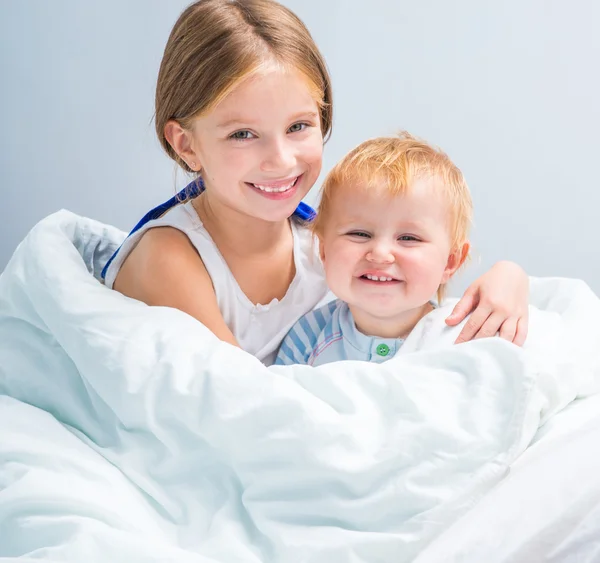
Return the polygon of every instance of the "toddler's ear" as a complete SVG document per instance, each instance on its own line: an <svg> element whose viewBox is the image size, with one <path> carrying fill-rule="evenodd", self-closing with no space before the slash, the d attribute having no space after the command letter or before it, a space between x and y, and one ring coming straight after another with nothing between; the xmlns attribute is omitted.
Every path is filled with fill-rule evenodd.
<svg viewBox="0 0 600 563"><path fill-rule="evenodd" d="M323 263L325 262L325 251L323 239L319 236L317 236L317 243L319 247L319 254L320 258Z"/></svg>
<svg viewBox="0 0 600 563"><path fill-rule="evenodd" d="M464 263L470 251L470 243L467 241L460 246L455 248L448 257L448 259L441 283L444 284L448 282L454 274Z"/></svg>

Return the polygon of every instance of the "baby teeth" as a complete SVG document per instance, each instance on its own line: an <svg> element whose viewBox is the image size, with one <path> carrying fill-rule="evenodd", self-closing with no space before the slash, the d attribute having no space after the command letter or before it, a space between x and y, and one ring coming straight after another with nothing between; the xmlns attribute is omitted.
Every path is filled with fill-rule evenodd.
<svg viewBox="0 0 600 563"><path fill-rule="evenodd" d="M370 275L371 274L366 274L365 277L370 280L375 281L391 281L394 279L390 277L380 276L381 277Z"/></svg>
<svg viewBox="0 0 600 563"><path fill-rule="evenodd" d="M269 193L279 193L287 191L295 185L297 178L287 185L275 188L267 186L257 184L253 184L256 188Z"/></svg>

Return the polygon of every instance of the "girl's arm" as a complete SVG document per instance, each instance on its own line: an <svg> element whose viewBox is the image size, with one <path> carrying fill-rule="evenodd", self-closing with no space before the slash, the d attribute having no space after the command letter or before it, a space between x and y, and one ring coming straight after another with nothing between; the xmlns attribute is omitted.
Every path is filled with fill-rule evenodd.
<svg viewBox="0 0 600 563"><path fill-rule="evenodd" d="M114 289L130 297L154 306L165 306L178 309L197 319L223 341L239 346L224 320L219 308L211 279L199 255L187 237L177 229L169 227L159 227L151 229L143 235L140 241L124 262L114 283Z"/></svg>
<svg viewBox="0 0 600 563"><path fill-rule="evenodd" d="M458 325L469 313L473 312L458 337L456 343L464 342L476 338L489 337L499 333L500 337L512 342L520 346L524 344L527 335L528 321L529 278L521 267L512 262L502 261L494 265L491 270L479 278L468 288L445 322L451 326Z"/></svg>

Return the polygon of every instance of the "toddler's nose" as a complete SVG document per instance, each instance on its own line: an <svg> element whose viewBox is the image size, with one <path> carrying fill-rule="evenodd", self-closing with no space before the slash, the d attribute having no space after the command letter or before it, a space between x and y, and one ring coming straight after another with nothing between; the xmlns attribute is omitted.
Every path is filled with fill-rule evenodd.
<svg viewBox="0 0 600 563"><path fill-rule="evenodd" d="M366 257L368 261L376 263L386 264L393 263L395 259L391 249L390 245L384 242L380 241L375 241L372 246L368 252Z"/></svg>

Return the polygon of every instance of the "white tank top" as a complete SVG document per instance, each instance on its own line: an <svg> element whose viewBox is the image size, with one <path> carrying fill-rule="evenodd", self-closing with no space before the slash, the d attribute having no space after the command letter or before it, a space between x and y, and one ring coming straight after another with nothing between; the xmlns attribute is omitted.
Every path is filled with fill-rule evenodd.
<svg viewBox="0 0 600 563"><path fill-rule="evenodd" d="M151 228L169 226L178 229L186 235L197 250L211 278L220 310L227 325L242 348L268 365L272 364L281 342L294 323L306 313L329 299L323 269L310 231L291 219L296 274L282 300L274 299L268 304L253 304L242 291L226 263L194 209L192 202L188 201L174 207L162 216L145 224L126 239L105 272L105 284L112 289L117 274L125 259L138 243L145 232Z"/></svg>

